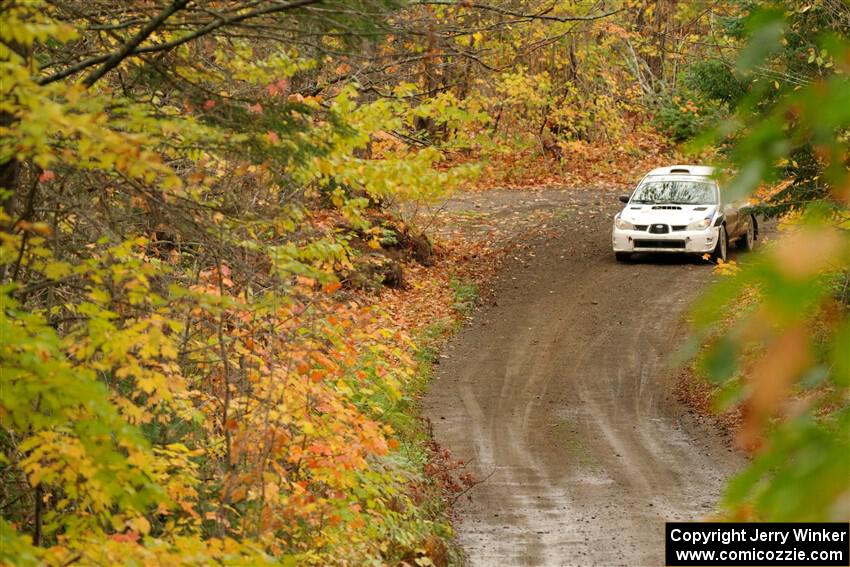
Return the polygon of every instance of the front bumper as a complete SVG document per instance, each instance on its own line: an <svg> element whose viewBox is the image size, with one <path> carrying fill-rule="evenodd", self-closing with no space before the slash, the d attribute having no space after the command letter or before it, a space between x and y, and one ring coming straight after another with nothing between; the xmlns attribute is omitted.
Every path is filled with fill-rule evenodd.
<svg viewBox="0 0 850 567"><path fill-rule="evenodd" d="M663 234L653 234L645 230L641 231L614 228L612 234L612 243L614 252L678 253L701 254L712 252L716 246L719 232L719 228L710 226L707 230L675 231Z"/></svg>

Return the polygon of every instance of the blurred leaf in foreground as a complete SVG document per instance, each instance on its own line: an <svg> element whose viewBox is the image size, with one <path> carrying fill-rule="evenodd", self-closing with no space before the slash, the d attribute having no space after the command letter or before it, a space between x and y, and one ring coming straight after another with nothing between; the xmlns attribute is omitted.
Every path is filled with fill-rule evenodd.
<svg viewBox="0 0 850 567"><path fill-rule="evenodd" d="M730 166L737 171L728 189L732 198L751 196L762 186L778 185L774 191L758 191L764 198L755 208L769 215L783 215L786 229L775 241L767 243L735 272L721 278L695 308L698 337L710 344L704 367L710 378L721 386L743 383L743 422L736 437L740 445L754 453L751 465L731 482L724 503L731 518L759 520L822 520L845 521L850 517L850 408L847 377L850 364L850 322L847 291L850 280L850 146L850 25L850 5L834 3L836 14L823 9L801 10L801 3L790 0L749 15L750 45L741 52L738 70L750 79L751 88L731 121L719 129L728 136ZM719 319L729 306L747 306L732 324ZM820 54L808 62L798 54L808 51ZM782 78L767 81L765 75Z"/></svg>

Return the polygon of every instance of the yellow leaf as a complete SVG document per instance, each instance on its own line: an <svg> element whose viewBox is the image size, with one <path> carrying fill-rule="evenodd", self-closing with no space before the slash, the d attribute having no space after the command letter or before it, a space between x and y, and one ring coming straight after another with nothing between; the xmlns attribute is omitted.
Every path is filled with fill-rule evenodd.
<svg viewBox="0 0 850 567"><path fill-rule="evenodd" d="M150 532L151 526L147 519L142 516L135 518L131 519L126 522L127 527L134 531L147 535Z"/></svg>

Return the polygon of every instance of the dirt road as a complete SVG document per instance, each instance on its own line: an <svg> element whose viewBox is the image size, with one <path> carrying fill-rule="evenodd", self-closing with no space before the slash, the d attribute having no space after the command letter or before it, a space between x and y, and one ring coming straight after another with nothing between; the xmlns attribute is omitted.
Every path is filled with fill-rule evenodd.
<svg viewBox="0 0 850 567"><path fill-rule="evenodd" d="M614 195L588 192L556 192L534 201L530 207L548 211L549 232L527 251L513 256L503 267L491 301L477 311L472 322L447 346L426 401L426 413L433 421L436 439L469 463L482 482L459 501L458 537L471 566L663 565L663 532L665 520L699 519L712 510L726 478L742 463L710 426L696 422L671 396L674 377L666 361L682 343L681 314L712 275L710 268L698 260L654 258L620 266L610 252L610 219L618 208ZM456 213L497 207L496 215L510 215L510 195L487 194L450 203ZM527 214L528 200L521 207Z"/></svg>

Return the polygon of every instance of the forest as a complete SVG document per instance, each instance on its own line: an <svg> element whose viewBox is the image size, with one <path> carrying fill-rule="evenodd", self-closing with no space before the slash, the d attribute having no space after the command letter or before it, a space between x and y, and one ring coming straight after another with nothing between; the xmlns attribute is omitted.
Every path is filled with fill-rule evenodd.
<svg viewBox="0 0 850 567"><path fill-rule="evenodd" d="M628 190L647 169L668 163L701 162L725 165L731 197L750 198L758 214L779 220L780 234L747 262L717 265L718 277L694 309L689 356L710 390L715 412L736 411L737 444L752 456L749 466L731 481L717 515L729 520L847 520L850 514L850 6L845 0L126 0L2 0L0 12L0 565L449 565L461 561L452 539L451 503L479 480L432 440L418 405L442 341L466 320L489 273L463 243L443 241L431 232L427 208L458 192L546 185Z"/></svg>

